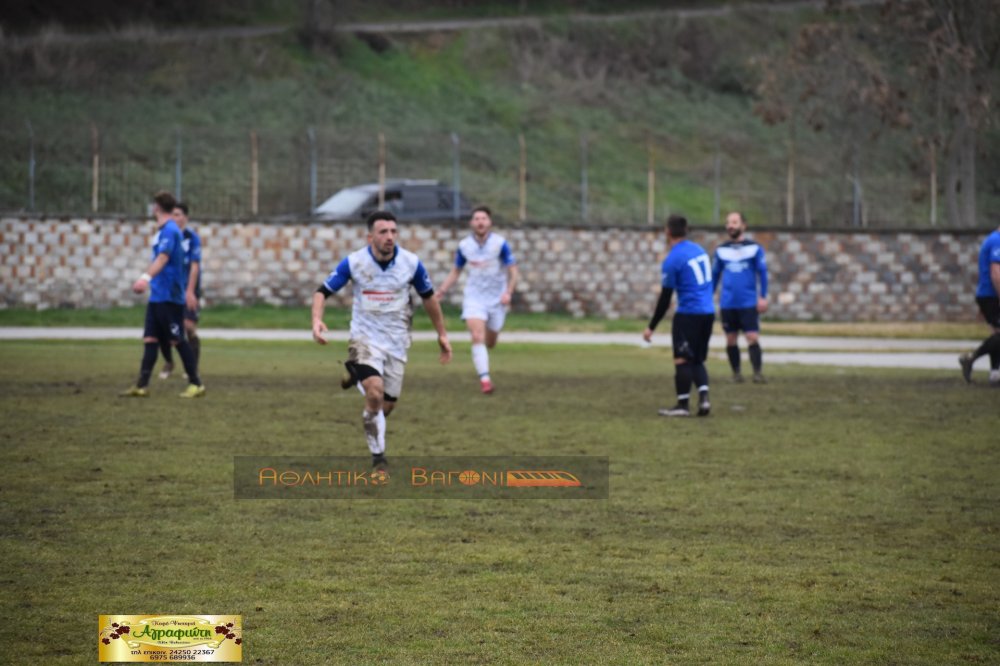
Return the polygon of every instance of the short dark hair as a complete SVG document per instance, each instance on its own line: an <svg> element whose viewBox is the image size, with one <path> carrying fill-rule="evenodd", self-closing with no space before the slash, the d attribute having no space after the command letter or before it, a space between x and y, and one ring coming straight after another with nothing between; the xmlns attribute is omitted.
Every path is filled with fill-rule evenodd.
<svg viewBox="0 0 1000 666"><path fill-rule="evenodd" d="M745 225L747 224L747 221L745 216L741 211L735 210L730 213L735 214L739 217L740 222Z"/></svg>
<svg viewBox="0 0 1000 666"><path fill-rule="evenodd" d="M687 235L688 227L688 221L684 216L678 215L670 215L667 221L667 229L670 236L674 238L682 238Z"/></svg>
<svg viewBox="0 0 1000 666"><path fill-rule="evenodd" d="M395 215L389 211L379 210L380 211L375 211L368 215L366 219L366 223L369 231L371 231L376 221L386 221L397 222Z"/></svg>
<svg viewBox="0 0 1000 666"><path fill-rule="evenodd" d="M166 213L172 212L177 205L177 201L173 194L167 191L162 190L155 193L153 197L154 202L160 209Z"/></svg>
<svg viewBox="0 0 1000 666"><path fill-rule="evenodd" d="M189 208L187 203L183 201L177 201L175 207L176 208L182 210L185 216L189 216Z"/></svg>
<svg viewBox="0 0 1000 666"><path fill-rule="evenodd" d="M480 205L472 209L470 216L470 218L478 212L482 212L492 219L492 213L489 207L484 205Z"/></svg>

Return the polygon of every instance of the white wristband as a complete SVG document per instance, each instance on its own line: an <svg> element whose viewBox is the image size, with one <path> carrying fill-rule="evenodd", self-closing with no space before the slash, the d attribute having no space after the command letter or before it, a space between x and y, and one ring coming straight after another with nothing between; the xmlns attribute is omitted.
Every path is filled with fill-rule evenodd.
<svg viewBox="0 0 1000 666"><path fill-rule="evenodd" d="M151 282L152 277L147 273L144 273L138 278L148 283Z"/></svg>

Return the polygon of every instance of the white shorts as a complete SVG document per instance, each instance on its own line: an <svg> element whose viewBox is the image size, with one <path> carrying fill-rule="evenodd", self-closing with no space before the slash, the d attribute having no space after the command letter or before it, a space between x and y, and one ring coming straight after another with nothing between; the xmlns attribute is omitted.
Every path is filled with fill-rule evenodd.
<svg viewBox="0 0 1000 666"><path fill-rule="evenodd" d="M379 373L383 380L383 391L386 396L398 399L401 394L406 362L389 354L385 351L369 344L367 340L350 339L348 349L349 360L357 364L371 367Z"/></svg>
<svg viewBox="0 0 1000 666"><path fill-rule="evenodd" d="M487 305L479 301L468 299L463 300L463 308L461 317L463 320L472 319L477 319L485 321L489 330L496 332L500 332L504 326L507 308L498 302L492 305Z"/></svg>

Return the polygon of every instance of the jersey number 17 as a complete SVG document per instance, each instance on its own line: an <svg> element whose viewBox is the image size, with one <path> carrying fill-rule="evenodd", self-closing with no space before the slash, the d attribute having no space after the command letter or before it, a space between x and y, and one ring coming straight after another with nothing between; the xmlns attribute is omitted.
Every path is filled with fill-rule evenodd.
<svg viewBox="0 0 1000 666"><path fill-rule="evenodd" d="M693 272L698 285L702 285L712 280L712 272L710 260L706 253L692 259L687 262Z"/></svg>

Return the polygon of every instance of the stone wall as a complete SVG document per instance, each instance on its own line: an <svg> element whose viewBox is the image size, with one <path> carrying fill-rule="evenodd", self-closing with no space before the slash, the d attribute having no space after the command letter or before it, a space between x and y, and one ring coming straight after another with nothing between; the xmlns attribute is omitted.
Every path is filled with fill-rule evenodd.
<svg viewBox="0 0 1000 666"><path fill-rule="evenodd" d="M766 248L770 271L771 317L791 320L874 321L973 320L976 312L973 299L978 248L986 232L832 232L759 230L751 234ZM153 224L149 221L118 219L38 219L0 218L0 307L101 307L142 303L145 298L131 294L130 284L148 265ZM522 269L522 282L513 307L520 311L557 311L614 318L650 315L658 292L659 266L667 247L661 230L629 228L518 227L498 230L508 238ZM362 224L238 222L193 223L203 240L205 304L232 303L306 304L320 282L344 255L366 243ZM456 244L467 231L464 226L442 225L401 225L401 244L420 255L436 284L450 269ZM693 232L692 239L710 250L724 237L718 230ZM460 302L460 288L448 295L453 304ZM342 305L349 297L337 295Z"/></svg>

